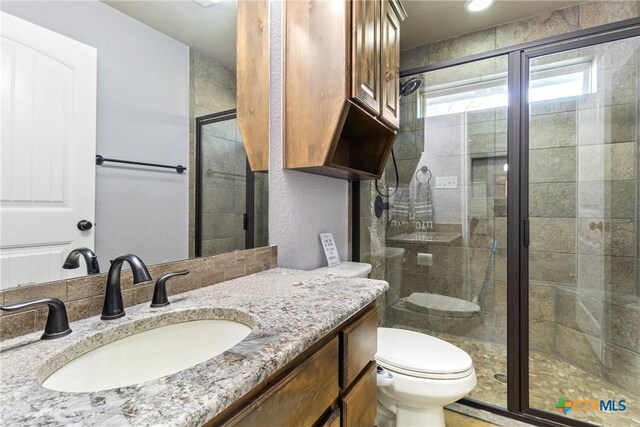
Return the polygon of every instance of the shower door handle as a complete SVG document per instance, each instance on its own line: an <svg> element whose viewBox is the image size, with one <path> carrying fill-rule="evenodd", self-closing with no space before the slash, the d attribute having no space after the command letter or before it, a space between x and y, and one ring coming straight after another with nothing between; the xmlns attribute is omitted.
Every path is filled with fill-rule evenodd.
<svg viewBox="0 0 640 427"><path fill-rule="evenodd" d="M528 218L527 218L523 220L523 242L524 246L528 248L530 243L530 222Z"/></svg>

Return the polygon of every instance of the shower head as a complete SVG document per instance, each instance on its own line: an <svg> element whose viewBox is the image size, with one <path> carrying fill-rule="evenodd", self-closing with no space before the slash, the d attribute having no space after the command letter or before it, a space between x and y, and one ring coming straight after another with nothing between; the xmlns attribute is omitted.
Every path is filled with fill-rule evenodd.
<svg viewBox="0 0 640 427"><path fill-rule="evenodd" d="M421 86L422 82L419 78L412 78L400 86L400 97L403 97L411 95L413 93Z"/></svg>

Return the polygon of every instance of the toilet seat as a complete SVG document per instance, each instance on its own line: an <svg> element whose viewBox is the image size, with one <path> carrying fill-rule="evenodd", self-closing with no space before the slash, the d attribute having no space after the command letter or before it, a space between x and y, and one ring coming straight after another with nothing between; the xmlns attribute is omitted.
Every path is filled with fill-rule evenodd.
<svg viewBox="0 0 640 427"><path fill-rule="evenodd" d="M376 358L378 364L387 370L418 378L439 379L443 380L464 378L474 373L471 357L463 350L447 342L425 334L396 328L378 328L378 351Z"/></svg>

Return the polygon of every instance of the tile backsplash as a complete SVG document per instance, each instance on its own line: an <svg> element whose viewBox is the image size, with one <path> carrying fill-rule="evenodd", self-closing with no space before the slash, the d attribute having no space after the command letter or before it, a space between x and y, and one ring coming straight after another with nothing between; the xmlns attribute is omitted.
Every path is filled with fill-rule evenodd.
<svg viewBox="0 0 640 427"><path fill-rule="evenodd" d="M123 300L126 307L151 301L155 280L168 272L186 269L190 270L189 275L172 278L167 283L167 290L170 300L173 295L277 267L277 246L272 246L233 252L215 256L191 259L147 266L154 280L133 285L131 270L123 270L121 284ZM101 314L105 291L107 273L20 287L0 292L0 305L11 304L35 298L48 297L58 298L64 301L70 322ZM44 329L49 308L45 307L10 314L0 310L0 341Z"/></svg>

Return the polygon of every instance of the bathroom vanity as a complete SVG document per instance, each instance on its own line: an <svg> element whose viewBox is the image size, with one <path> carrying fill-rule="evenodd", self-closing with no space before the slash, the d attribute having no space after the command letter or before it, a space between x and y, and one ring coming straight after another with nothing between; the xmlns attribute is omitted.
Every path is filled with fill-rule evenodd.
<svg viewBox="0 0 640 427"><path fill-rule="evenodd" d="M375 303L371 303L335 329L306 351L265 381L242 399L206 425L251 426L265 425L268 419L270 425L279 426L333 425L352 426L360 425L371 426L375 424L376 412L376 364L374 360L377 347L377 314Z"/></svg>
<svg viewBox="0 0 640 427"><path fill-rule="evenodd" d="M41 341L39 332L0 342L3 367L0 379L0 410L5 425L45 424L50 425L165 425L194 426L205 425L272 426L326 425L330 426L373 425L376 413L376 393L375 362L377 321L375 299L387 289L387 283L382 281L319 275L295 270L274 269L169 297L172 305L162 308L150 308L147 303L128 308L126 317L108 322L93 317L71 323L73 333L59 340ZM80 356L115 340L160 327L189 321L206 319L223 319L247 324L252 330L246 338L225 352L189 368L145 382L102 391L69 393L47 389L41 385L46 378L61 367Z"/></svg>

